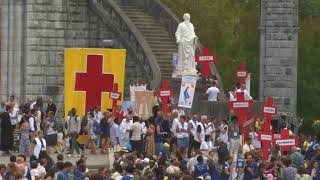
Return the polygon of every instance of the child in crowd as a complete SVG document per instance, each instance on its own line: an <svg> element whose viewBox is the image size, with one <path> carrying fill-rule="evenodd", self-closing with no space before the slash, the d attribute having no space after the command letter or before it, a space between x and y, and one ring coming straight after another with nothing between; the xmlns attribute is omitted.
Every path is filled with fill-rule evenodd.
<svg viewBox="0 0 320 180"><path fill-rule="evenodd" d="M64 150L64 143L65 145L64 140L64 136L63 129L62 127L58 129L57 137L57 141L56 150L60 155Z"/></svg>

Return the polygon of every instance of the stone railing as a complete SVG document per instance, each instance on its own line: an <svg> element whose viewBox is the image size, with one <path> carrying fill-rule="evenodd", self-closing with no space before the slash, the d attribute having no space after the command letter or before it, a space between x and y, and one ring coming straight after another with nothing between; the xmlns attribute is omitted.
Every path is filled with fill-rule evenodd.
<svg viewBox="0 0 320 180"><path fill-rule="evenodd" d="M174 35L179 23L181 22L179 18L165 5L159 0L116 0L120 5L124 5L135 6L142 8L151 15L155 18L159 20L168 30L170 34L174 39ZM210 63L210 66L213 74L217 76L219 83L219 88L223 91L223 87L222 82L217 69L214 63ZM201 52L202 45L199 40L198 43L198 47L199 51L196 52Z"/></svg>
<svg viewBox="0 0 320 180"><path fill-rule="evenodd" d="M115 33L119 36L121 40L129 50L129 51L134 53L136 57L141 63L146 73L145 76L151 84L151 88L156 88L160 85L161 79L161 74L160 69L150 47L139 30L136 27L133 23L128 17L119 7L113 0L89 0L89 6L101 19L108 27L112 28Z"/></svg>

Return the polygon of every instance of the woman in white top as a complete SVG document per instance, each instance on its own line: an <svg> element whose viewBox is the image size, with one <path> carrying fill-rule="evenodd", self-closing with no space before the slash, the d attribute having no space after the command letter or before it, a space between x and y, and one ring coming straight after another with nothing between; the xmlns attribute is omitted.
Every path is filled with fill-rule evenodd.
<svg viewBox="0 0 320 180"><path fill-rule="evenodd" d="M210 135L206 135L205 137L205 141L202 142L200 148L201 151L205 150L206 151L210 151L214 149L214 145L212 139Z"/></svg>
<svg viewBox="0 0 320 180"><path fill-rule="evenodd" d="M186 116L182 115L180 117L180 121L178 122L176 130L177 144L179 148L184 149L188 148L189 142L188 125L187 121Z"/></svg>
<svg viewBox="0 0 320 180"><path fill-rule="evenodd" d="M33 153L36 157L38 160L39 156L39 155L41 151L45 151L46 149L46 141L43 137L43 131L41 130L37 132L39 133L38 134L34 140L33 143L32 150L33 148Z"/></svg>
<svg viewBox="0 0 320 180"><path fill-rule="evenodd" d="M89 112L87 116L88 120L87 124L86 129L88 133L89 141L88 140L88 145L91 149L91 154L96 154L96 143L95 145L96 136L94 132L94 123L95 119L94 118L94 114L93 112Z"/></svg>
<svg viewBox="0 0 320 180"><path fill-rule="evenodd" d="M199 150L202 142L205 141L205 129L203 121L204 122L205 122L207 118L207 116L203 115L205 116L202 116L200 121L196 123L197 125L196 134L194 138L195 141L193 142L195 143L194 146L196 150Z"/></svg>

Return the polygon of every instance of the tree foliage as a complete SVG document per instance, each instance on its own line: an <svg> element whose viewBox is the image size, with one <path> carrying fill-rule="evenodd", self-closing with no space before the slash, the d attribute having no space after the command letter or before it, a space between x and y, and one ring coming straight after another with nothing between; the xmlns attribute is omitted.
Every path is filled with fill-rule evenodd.
<svg viewBox="0 0 320 180"><path fill-rule="evenodd" d="M191 20L196 28L195 30L204 46L210 47L213 52L217 53L218 57L217 67L221 76L225 89L229 88L236 82L235 73L241 62L246 62L248 70L253 73L252 84L252 93L255 98L258 98L259 78L259 33L258 29L260 17L260 0L160 0L167 5L180 17L186 12L191 13ZM299 42L298 87L298 115L304 118L307 123L311 125L314 119L319 118L320 96L320 67L319 69L320 62L316 59L320 57L320 0L300 0L299 6L300 22Z"/></svg>
<svg viewBox="0 0 320 180"><path fill-rule="evenodd" d="M236 82L235 73L241 62L245 62L249 71L252 73L252 91L254 97L258 98L259 67L258 48L258 39L259 11L259 2L250 0L179 0L161 0L166 4L180 17L187 12L191 14L191 20L195 27L195 30L202 43L205 47L210 47L212 52L216 52L218 59L217 66L223 82L225 89L229 88Z"/></svg>

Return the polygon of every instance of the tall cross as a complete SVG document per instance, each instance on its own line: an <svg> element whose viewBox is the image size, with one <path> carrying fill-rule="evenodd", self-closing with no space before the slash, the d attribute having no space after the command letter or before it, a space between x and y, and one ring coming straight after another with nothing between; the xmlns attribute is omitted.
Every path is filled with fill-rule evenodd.
<svg viewBox="0 0 320 180"><path fill-rule="evenodd" d="M237 97L237 100L235 101L229 101L229 109L232 110L237 110L238 114L238 123L240 130L243 126L244 121L245 123L246 117L246 113L248 108L253 108L253 100L246 101L244 97L244 92L238 92L236 93Z"/></svg>
<svg viewBox="0 0 320 180"><path fill-rule="evenodd" d="M274 139L274 144L278 144L280 147L280 148L282 155L284 151L288 151L293 146L297 146L298 144L298 138L296 137L294 138L290 138L289 131L289 129L287 128L285 128L281 130L281 138L279 139L272 138Z"/></svg>
<svg viewBox="0 0 320 180"><path fill-rule="evenodd" d="M262 106L262 110L265 116L264 130L262 134L261 132L259 135L260 138L259 139L262 143L263 150L262 152L263 156L263 160L268 160L269 151L269 147L270 143L272 140L272 136L273 136L270 131L270 127L272 118L272 114L273 115L277 114L277 107L273 106L273 98L271 97L267 97L267 104Z"/></svg>
<svg viewBox="0 0 320 180"><path fill-rule="evenodd" d="M102 92L108 92L112 91L114 82L114 76L113 74L103 73L103 55L87 55L87 71L83 73L76 73L76 76L75 91L83 91L87 94L86 95L85 109L87 113L89 111L91 107L98 105L101 107L101 100Z"/></svg>
<svg viewBox="0 0 320 180"><path fill-rule="evenodd" d="M237 72L237 76L239 79L239 81L240 85L245 84L245 79L247 78L248 74L247 70L246 72L245 64L241 63L243 64L240 64L239 70Z"/></svg>
<svg viewBox="0 0 320 180"><path fill-rule="evenodd" d="M118 92L118 83L114 83L113 89L109 94L109 98L112 99L112 112L113 116L115 116L117 109L117 101L121 99L121 92Z"/></svg>
<svg viewBox="0 0 320 180"><path fill-rule="evenodd" d="M168 101L168 97L172 97L173 95L173 90L168 88L168 81L166 80L165 79L162 83L162 88L158 90L157 95L157 96L161 98L162 102L162 110L165 114L166 113L168 108L167 109L168 104L167 106Z"/></svg>
<svg viewBox="0 0 320 180"><path fill-rule="evenodd" d="M198 55L196 55L195 60L196 62L200 62L202 66L202 75L204 78L208 78L209 77L211 72L210 67L210 62L217 62L217 59L216 54L210 54L210 48L202 48L202 54Z"/></svg>

